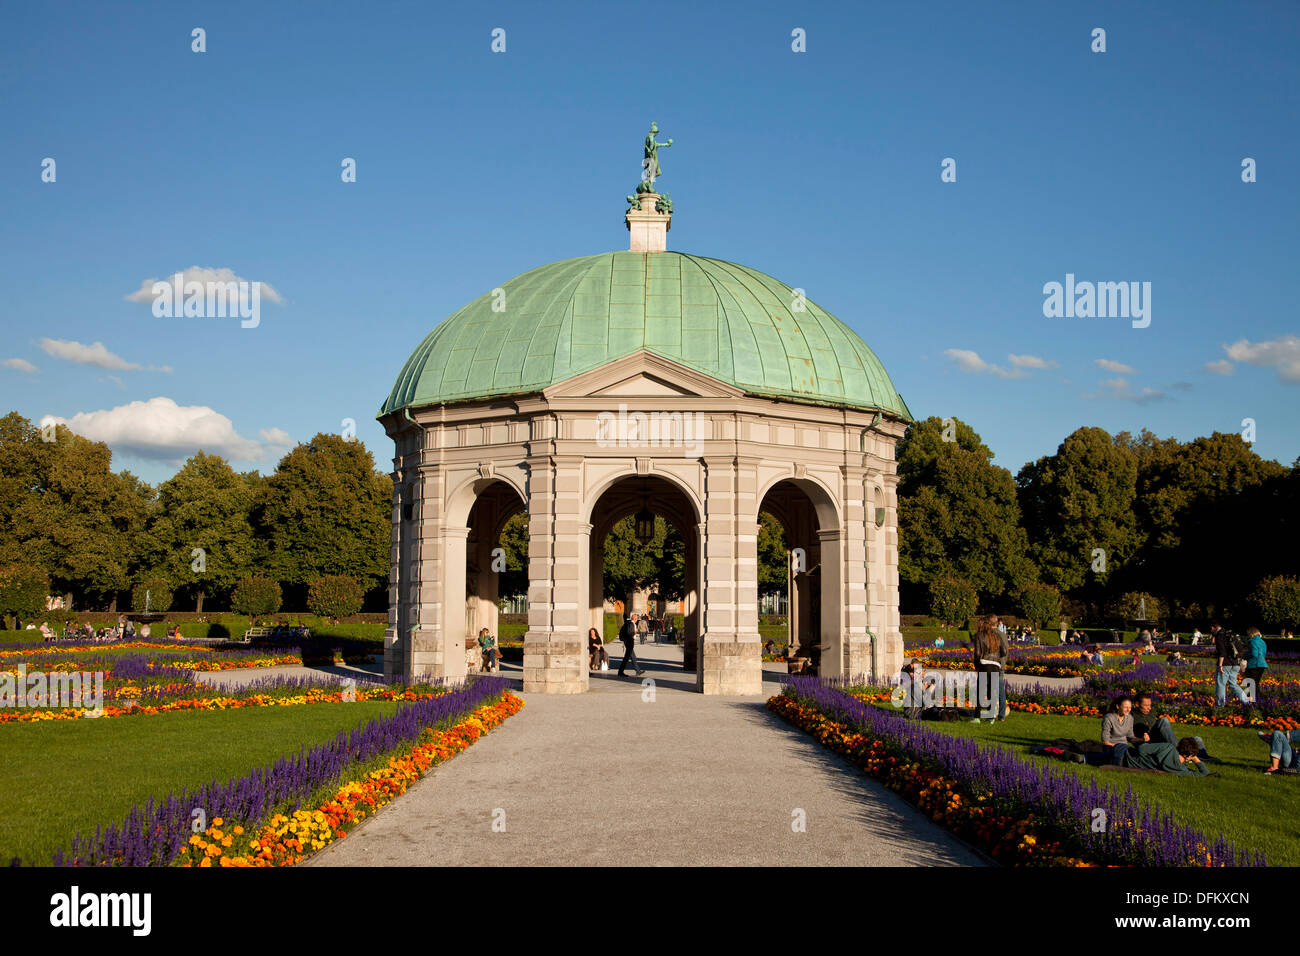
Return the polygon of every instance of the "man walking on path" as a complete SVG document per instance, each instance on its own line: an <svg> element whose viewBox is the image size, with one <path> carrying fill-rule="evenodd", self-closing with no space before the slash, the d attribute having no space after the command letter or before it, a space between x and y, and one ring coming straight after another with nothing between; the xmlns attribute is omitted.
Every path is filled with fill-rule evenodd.
<svg viewBox="0 0 1300 956"><path fill-rule="evenodd" d="M1211 631L1215 645L1215 654L1217 662L1215 686L1216 694L1216 706L1226 706L1226 688L1232 687L1239 701L1243 704L1251 704L1250 700L1238 681L1239 662L1244 656L1240 647L1236 646L1240 640L1233 632L1226 630L1216 621L1212 626Z"/></svg>
<svg viewBox="0 0 1300 956"><path fill-rule="evenodd" d="M637 637L637 615L631 614L626 619L619 632L619 639L623 642L625 649L625 654L618 672L619 677L625 676L625 670L630 662L638 676L644 673L636 659L634 650Z"/></svg>

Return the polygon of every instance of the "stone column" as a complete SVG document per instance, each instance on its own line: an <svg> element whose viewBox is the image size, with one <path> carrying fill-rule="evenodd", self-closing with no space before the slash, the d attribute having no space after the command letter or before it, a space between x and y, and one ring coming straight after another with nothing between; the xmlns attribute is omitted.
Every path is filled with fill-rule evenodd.
<svg viewBox="0 0 1300 956"><path fill-rule="evenodd" d="M448 663L443 622L446 609L444 545L444 474L435 466L421 465L412 490L412 513L410 573L411 600L408 611L409 631L409 673L415 677L446 678ZM459 656L463 660L463 652L452 656L453 661Z"/></svg>
<svg viewBox="0 0 1300 956"><path fill-rule="evenodd" d="M897 482L881 470L873 470L868 476L868 551L870 559L868 565L869 625L877 640L875 659L877 679L889 678L897 674L903 665L903 644L899 626L896 505L896 496L891 489ZM879 526L876 522L877 509L883 509L883 521Z"/></svg>
<svg viewBox="0 0 1300 956"><path fill-rule="evenodd" d="M581 693L587 689L585 634L587 583L580 563L586 560L586 552L582 551L579 512L581 492L581 457L542 455L529 457L529 627L525 636L523 688L524 692Z"/></svg>
<svg viewBox="0 0 1300 956"><path fill-rule="evenodd" d="M885 514L884 526L881 530L884 538L883 621L884 646L877 659L883 675L897 674L903 666L904 653L899 604L898 529L897 481L894 462L890 459L884 478L885 498L884 502Z"/></svg>
<svg viewBox="0 0 1300 956"><path fill-rule="evenodd" d="M406 672L407 643L405 639L405 597L407 569L404 557L406 524L403 520L404 499L409 499L409 489L405 488L403 476L399 465L392 474L393 489L391 515L392 527L390 542L390 570L388 592L388 616L384 642L384 676L386 681L393 681L402 677Z"/></svg>
<svg viewBox="0 0 1300 956"><path fill-rule="evenodd" d="M818 638L821 647L818 676L842 678L846 675L846 660L848 653L844 603L842 598L844 566L841 529L817 530L820 573L820 634Z"/></svg>
<svg viewBox="0 0 1300 956"><path fill-rule="evenodd" d="M757 476L751 462L729 458L705 457L705 528L702 542L704 575L703 590L704 629L700 641L697 685L703 693L734 696L762 694L761 644L757 627Z"/></svg>
<svg viewBox="0 0 1300 956"><path fill-rule="evenodd" d="M592 541L593 524L586 524L583 530L586 537L589 556L588 561L588 605L589 611L587 627L594 627L604 640L604 620L603 571L604 541Z"/></svg>
<svg viewBox="0 0 1300 956"><path fill-rule="evenodd" d="M702 521L695 526L695 534L686 536L684 543L684 556L686 571L686 593L683 603L683 667L686 672L698 673L698 654L700 627L700 596L702 592L701 575L701 550L700 543L703 539L705 526Z"/></svg>
<svg viewBox="0 0 1300 956"><path fill-rule="evenodd" d="M444 571L441 625L441 644L443 657L442 672L435 674L451 682L463 681L467 675L466 645L469 604L467 597L476 601L476 596L467 595L467 551L469 527L449 527L444 523L441 536L442 564Z"/></svg>
<svg viewBox="0 0 1300 956"><path fill-rule="evenodd" d="M869 626L867 521L875 519L868 513L865 482L866 470L860 467L845 467L840 496L844 502L840 548L843 584L842 619L844 639L843 676L854 678L872 674L872 648Z"/></svg>

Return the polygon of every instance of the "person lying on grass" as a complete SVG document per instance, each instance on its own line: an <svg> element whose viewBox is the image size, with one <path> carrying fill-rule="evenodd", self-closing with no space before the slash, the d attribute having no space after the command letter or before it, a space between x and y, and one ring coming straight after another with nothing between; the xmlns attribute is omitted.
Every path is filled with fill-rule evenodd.
<svg viewBox="0 0 1300 956"><path fill-rule="evenodd" d="M1176 744L1179 739L1174 732L1171 722L1168 717L1159 715L1154 708L1152 695L1146 691L1136 695L1133 716L1133 734L1144 742L1154 742ZM1201 761L1211 760L1217 763L1222 762L1217 758L1210 758L1206 750L1203 740L1198 736L1192 736L1198 747L1197 755Z"/></svg>
<svg viewBox="0 0 1300 956"><path fill-rule="evenodd" d="M1288 733L1277 730L1271 732L1259 731L1259 737L1270 744L1270 765L1263 772L1269 775L1282 774L1300 774L1300 730L1293 730Z"/></svg>
<svg viewBox="0 0 1300 956"><path fill-rule="evenodd" d="M1127 768L1154 770L1162 772L1204 776L1211 773L1197 755L1198 747L1195 738L1188 737L1182 739L1176 744L1159 742L1155 743L1141 743L1128 748L1123 756L1123 766Z"/></svg>

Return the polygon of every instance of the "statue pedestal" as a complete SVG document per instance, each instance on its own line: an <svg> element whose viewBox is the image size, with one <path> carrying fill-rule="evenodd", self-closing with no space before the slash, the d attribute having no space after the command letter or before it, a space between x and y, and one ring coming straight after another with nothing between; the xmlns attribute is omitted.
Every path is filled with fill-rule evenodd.
<svg viewBox="0 0 1300 956"><path fill-rule="evenodd" d="M659 252L666 251L666 235L671 223L671 213L655 211L659 193L639 193L641 209L630 208L624 216L630 235L630 252Z"/></svg>

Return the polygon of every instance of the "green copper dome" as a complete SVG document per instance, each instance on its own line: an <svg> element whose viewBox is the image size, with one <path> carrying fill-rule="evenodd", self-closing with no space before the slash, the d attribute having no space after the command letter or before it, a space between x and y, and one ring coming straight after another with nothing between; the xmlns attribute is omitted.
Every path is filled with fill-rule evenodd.
<svg viewBox="0 0 1300 956"><path fill-rule="evenodd" d="M840 320L808 300L805 311L793 311L794 290L770 276L730 262L673 252L648 253L620 251L553 262L515 277L504 284L504 311L493 311L495 297L490 292L469 303L434 329L406 361L380 415L407 408L534 392L643 349L758 395L802 402L879 411L910 422L912 416L878 358L862 340Z"/></svg>

